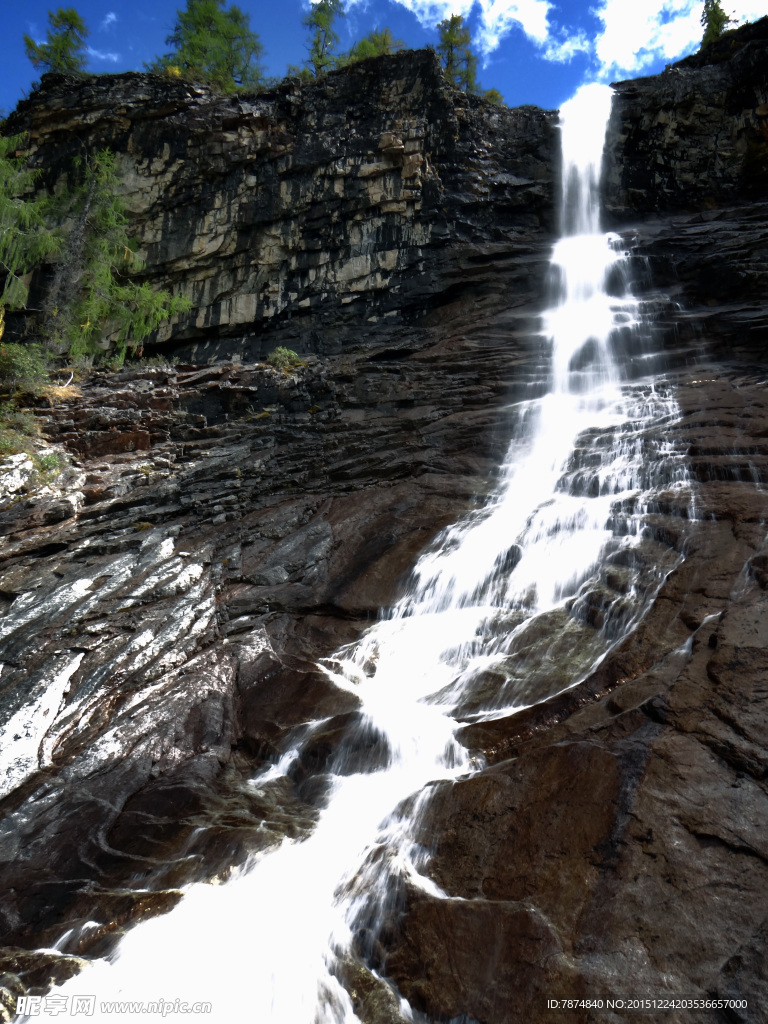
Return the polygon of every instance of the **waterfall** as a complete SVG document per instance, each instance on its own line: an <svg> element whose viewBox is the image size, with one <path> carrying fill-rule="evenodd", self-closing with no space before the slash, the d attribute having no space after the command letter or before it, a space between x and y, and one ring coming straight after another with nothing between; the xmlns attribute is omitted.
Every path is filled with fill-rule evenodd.
<svg viewBox="0 0 768 1024"><path fill-rule="evenodd" d="M101 961L60 990L97 993L97 999L211 1001L210 1021L245 1019L276 1024L351 1024L358 1019L340 977L353 950L368 958L406 880L439 898L444 895L427 876L427 853L414 841L414 826L429 803L430 784L483 768L455 738L460 724L506 716L580 682L639 620L672 564L647 564L638 552L646 516L659 489L686 488L682 457L664 443L661 427L677 418L677 408L664 382L649 375L649 349L643 311L628 289L628 259L618 236L601 233L598 189L603 138L612 96L607 86L584 88L562 111L563 180L562 235L552 252L552 306L542 316L541 341L550 358L544 397L519 402L511 411L514 431L496 488L485 506L443 532L417 562L406 594L388 616L322 666L331 680L359 696L362 714L342 743L329 770L327 803L311 836L261 855L224 886L195 885L172 913L144 923L126 936L112 961ZM256 790L288 772L322 721L298 731L295 748L251 781ZM352 754L363 736L375 735L386 756L363 773L352 771ZM108 1019L137 1021L137 1013L114 1013ZM400 1012L414 1019L404 1001Z"/></svg>

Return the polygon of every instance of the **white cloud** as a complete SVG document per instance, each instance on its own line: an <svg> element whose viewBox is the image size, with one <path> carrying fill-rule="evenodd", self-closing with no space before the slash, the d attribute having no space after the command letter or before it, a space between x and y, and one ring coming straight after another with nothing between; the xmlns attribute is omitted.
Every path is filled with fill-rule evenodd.
<svg viewBox="0 0 768 1024"><path fill-rule="evenodd" d="M108 12L104 18L100 25L100 30L103 31L107 30L111 25L117 22L118 18L115 12Z"/></svg>
<svg viewBox="0 0 768 1024"><path fill-rule="evenodd" d="M601 77L607 78L622 74L635 75L654 62L663 61L671 62L697 49L703 33L701 22L702 0L601 0L593 12L602 23L602 30L595 39L594 53ZM753 20L768 14L768 0L726 0L722 8L737 22Z"/></svg>
<svg viewBox="0 0 768 1024"><path fill-rule="evenodd" d="M628 0L601 0L601 4L594 12L604 27L595 40L595 55L601 77L610 77L616 73L633 74L659 59L670 61L690 50L700 40L702 32L700 21L701 9L700 0Z"/></svg>
<svg viewBox="0 0 768 1024"><path fill-rule="evenodd" d="M583 30L555 24L549 18L557 5L549 0L395 0L412 13L424 27L433 28L441 21L456 13L468 20L470 13L478 15L479 26L475 31L475 43L480 54L487 58L516 26L538 48L542 59L564 64L580 53L592 55L598 77L606 78L636 75L653 63L674 61L698 48L703 32L701 20L702 0L597 0L590 12L601 25L592 41ZM723 7L736 24L768 15L768 0L723 0ZM348 0L348 6L367 6L369 0Z"/></svg>
<svg viewBox="0 0 768 1024"><path fill-rule="evenodd" d="M535 43L542 45L546 42L549 34L548 13L552 6L550 0L395 0L414 14L423 26L433 28L441 21L449 18L452 14L459 15L467 19L474 8L479 8L480 28L475 40L481 53L488 54L497 48L502 38L517 25ZM349 6L366 1L364 0L350 0Z"/></svg>
<svg viewBox="0 0 768 1024"><path fill-rule="evenodd" d="M481 29L478 39L480 51L487 54L497 48L502 37L508 34L514 26L519 26L528 37L538 45L542 45L547 41L549 34L548 16L552 5L546 0L478 0L481 11Z"/></svg>
<svg viewBox="0 0 768 1024"><path fill-rule="evenodd" d="M120 55L115 53L99 51L89 46L88 45L87 50L88 56L95 60L117 63L120 59Z"/></svg>
<svg viewBox="0 0 768 1024"><path fill-rule="evenodd" d="M542 50L542 58L557 63L567 63L578 53L592 53L593 44L585 33L581 31L572 35L561 33L562 38L557 40L552 36Z"/></svg>
<svg viewBox="0 0 768 1024"><path fill-rule="evenodd" d="M435 27L439 21L449 18L453 14L459 15L466 18L474 5L474 0L395 0L412 13L424 27ZM352 6L362 0L352 0L347 6Z"/></svg>

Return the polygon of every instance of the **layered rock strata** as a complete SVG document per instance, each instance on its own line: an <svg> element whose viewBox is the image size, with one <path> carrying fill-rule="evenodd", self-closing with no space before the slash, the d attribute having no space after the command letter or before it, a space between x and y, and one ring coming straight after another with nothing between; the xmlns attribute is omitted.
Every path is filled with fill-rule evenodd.
<svg viewBox="0 0 768 1024"><path fill-rule="evenodd" d="M393 361L391 349L318 359L286 373L256 363L140 370L89 379L78 398L37 412L62 464L47 475L17 456L8 464L0 520L5 537L0 562L3 721L12 740L0 753L1 937L8 992L37 991L76 966L71 956L103 953L131 919L169 907L183 882L227 872L251 853L311 829L322 794L326 747L358 702L334 688L316 668L316 661L355 637L396 596L421 547L483 494L506 445L505 397L530 391L537 342L531 336L528 350L507 345L517 320L513 313L474 330L424 329L409 340L414 351ZM333 718L333 728L309 750L293 776L261 791L247 784L255 770L284 751L294 730L319 715ZM51 945L70 929L65 958L31 957L22 950ZM478 363L490 371L478 380Z"/></svg>
<svg viewBox="0 0 768 1024"><path fill-rule="evenodd" d="M676 329L690 339L694 335L716 341L727 354L737 350L748 358L764 358L768 344L768 88L768 17L731 32L699 53L668 68L663 74L614 84L616 92L606 145L604 176L605 204L609 222L627 236L639 259L638 278L651 276L653 283L678 298L682 306L676 319Z"/></svg>
<svg viewBox="0 0 768 1024"><path fill-rule="evenodd" d="M686 556L667 577L649 614L582 685L512 717L463 728L461 740L484 751L492 766L465 782L438 784L419 838L432 852L428 873L446 896L438 899L415 887L403 893L403 916L385 937L380 965L428 1020L467 1018L494 1024L522 1017L535 1024L553 1019L548 999L602 1000L602 1006L576 1005L569 1015L579 1022L635 1020L628 1010L629 998L699 1000L664 1015L669 1021L764 1021L768 854L760 825L768 812L765 767L768 726L763 710L766 673L766 500L762 484L768 477L763 375L720 365L684 378L678 392L684 415L667 437L690 451L696 521L662 515L649 528ZM730 1009L706 1008L706 1000L737 1000ZM607 1010L607 999L628 1001L616 1011Z"/></svg>
<svg viewBox="0 0 768 1024"><path fill-rule="evenodd" d="M267 96L229 100L152 76L120 76L77 84L53 80L16 114L51 182L61 181L80 143L114 146L152 279L194 296L195 317L171 326L166 344L207 358L230 349L240 361L131 371L87 381L81 398L37 412L61 457L58 471L18 456L0 479L1 704L13 740L1 756L0 999L9 1018L17 994L40 991L105 951L132 921L172 907L187 880L224 875L249 854L310 830L323 799L329 755L358 707L316 668L396 597L419 549L487 491L511 430L507 404L540 393L547 379L535 318L550 227L552 118L535 111L496 112L445 91L425 54L386 59L303 90L290 82ZM683 417L663 440L687 452L696 497L689 517L674 493L660 495L641 551L667 569L656 602L642 621L579 686L505 720L466 724L461 738L490 764L474 778L437 786L421 840L433 853L428 871L446 897L409 888L372 954L343 966L344 979L366 1024L399 1021L398 1003L367 968L382 970L429 1020L551 1021L547 998L712 997L747 999L747 1009L666 1014L665 1020L760 1021L765 999L765 746L766 423L762 370L722 362L682 371L676 381ZM649 260L656 286L672 279L692 302L712 231L730 239L728 266L757 268L740 301L763 318L761 191L730 190L725 176L718 208L683 201L683 180L664 220L648 218L656 200L610 200L612 212ZM696 341L708 326L754 355L758 347L720 308L693 304L682 314L665 305L666 322ZM633 105L637 140L662 107L670 73L620 88L613 126ZM330 721L290 775L259 788L247 784L256 769L280 757L297 729L319 717ZM288 375L268 369L253 358L280 340L319 355ZM598 633L602 623L598 592L579 627ZM581 1008L568 1013L573 1020L631 1020ZM695 349L680 345L675 361L694 367ZM360 764L382 754L361 740ZM36 953L67 933L58 953ZM681 152L679 130L663 152Z"/></svg>
<svg viewBox="0 0 768 1024"><path fill-rule="evenodd" d="M31 163L42 168L41 185L60 192L77 178L73 158L108 147L115 153L122 190L149 281L192 300L193 312L162 329L156 340L171 344L195 361L240 353L246 359L260 358L281 342L303 352L338 352L344 339L358 343L376 334L377 325L404 321L460 295L499 294L494 282L500 266L515 291L540 293L553 219L552 180L557 158L556 114L532 108L507 109L449 89L434 52L424 49L368 61L309 84L287 79L271 92L226 98L168 77L134 73L77 80L47 75L40 90L13 113L6 131L27 133Z"/></svg>

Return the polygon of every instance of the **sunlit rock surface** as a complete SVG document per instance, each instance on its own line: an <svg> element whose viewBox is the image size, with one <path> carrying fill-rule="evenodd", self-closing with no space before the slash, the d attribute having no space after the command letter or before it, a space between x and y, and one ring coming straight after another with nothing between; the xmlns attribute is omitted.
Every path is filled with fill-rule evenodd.
<svg viewBox="0 0 768 1024"><path fill-rule="evenodd" d="M768 17L734 31L656 76L618 83L606 147L604 187L606 209L611 221L631 239L642 270L683 305L673 320L679 335L687 338L698 333L721 342L724 353L736 352L749 358L764 358L768 341Z"/></svg>
<svg viewBox="0 0 768 1024"><path fill-rule="evenodd" d="M764 378L719 367L677 390L684 416L674 430L675 439L691 450L698 522L658 516L657 537L685 552L685 560L668 575L647 617L580 686L515 716L463 728L459 738L484 750L494 766L463 783L439 784L420 838L433 854L428 873L451 899L435 899L415 889L404 894L404 913L380 961L414 1005L436 1020L459 1015L500 1024L510 1019L510 1008L524 1005L526 1021L549 1021L548 998L695 995L747 1000L748 1009L733 1011L735 1021L758 1020L767 977L757 950L764 950L768 854L759 824L768 813L764 766L768 729L763 711L766 682L766 499L759 482L768 479ZM578 1021L600 1020L607 1016L581 1009L573 1014ZM718 1020L702 1011L695 1019Z"/></svg>
<svg viewBox="0 0 768 1024"><path fill-rule="evenodd" d="M194 361L234 354L257 359L282 342L300 351L339 352L343 343L367 341L379 324L400 324L444 302L488 296L498 301L497 274L505 271L518 292L541 294L543 279L537 260L547 260L546 245L553 227L553 168L556 164L556 114L529 107L510 110L449 89L433 51L421 50L369 61L307 85L288 79L270 93L224 98L169 77L134 73L77 80L47 75L39 92L21 104L9 122L9 130L28 132L33 162L44 168L40 184L61 188L72 182L74 157L109 146L115 152L122 188L149 281L189 297L195 308L179 322L160 329L160 342L187 342L185 354Z"/></svg>
<svg viewBox="0 0 768 1024"><path fill-rule="evenodd" d="M29 459L5 460L0 468L0 715L7 739L0 750L0 982L6 1002L77 972L81 957L103 956L130 923L173 907L188 880L224 876L251 854L312 830L325 790L327 764L358 703L316 669L316 661L354 638L397 596L420 549L445 525L483 499L509 440L509 403L543 393L547 377L535 313L547 290L546 263L552 238L553 116L535 111L495 111L448 92L428 54L410 54L249 100L218 98L180 83L137 74L73 84L53 79L18 114L52 183L83 141L116 149L151 279L191 295L198 308L158 340L190 363L90 378L81 398L37 411L61 466L42 476ZM674 492L661 496L637 555L641 570L667 576L645 619L578 686L563 693L562 623L552 618L553 675L539 680L541 703L493 722L472 720L486 693L467 701L461 739L490 765L469 781L438 785L421 840L434 856L426 870L449 898L407 889L371 957L344 965L342 979L364 1024L400 1020L395 999L369 969L381 970L430 1020L549 1021L546 998L708 994L750 1001L729 1020L759 1021L766 988L765 699L768 434L759 330L765 321L763 182L724 187L715 207L678 175L674 202L611 200L615 169L608 172L610 211L636 251L647 304L657 303L682 417L669 441L688 453L695 517ZM626 580L619 563L565 625L587 648ZM737 308L754 310L754 334L697 280L713 260L742 273ZM292 773L250 785L254 772L277 762L304 722L328 719ZM666 103L670 73L620 87L619 118L631 85L635 114L652 122ZM766 63L737 55L717 67L756 95ZM271 370L256 360L285 341L309 357L290 374ZM702 97L713 74L709 65L681 70ZM362 739L354 758L377 760L382 752ZM728 343L743 362L711 361ZM530 645L546 655L547 631L540 627ZM659 299L672 282L684 307ZM572 1020L612 1019L577 1009Z"/></svg>

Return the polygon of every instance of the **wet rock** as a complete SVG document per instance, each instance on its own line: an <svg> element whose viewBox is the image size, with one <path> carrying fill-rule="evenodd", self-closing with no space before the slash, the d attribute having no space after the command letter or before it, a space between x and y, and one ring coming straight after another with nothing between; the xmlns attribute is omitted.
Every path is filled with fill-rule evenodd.
<svg viewBox="0 0 768 1024"><path fill-rule="evenodd" d="M30 458L24 453L5 457L0 464L0 506L6 506L19 492L23 490L36 472L34 464Z"/></svg>
<svg viewBox="0 0 768 1024"><path fill-rule="evenodd" d="M7 947L0 952L0 1020L9 1022L14 1019L18 996L44 993L55 983L59 984L78 973L86 963L77 957L38 951L32 952L19 948Z"/></svg>
<svg viewBox="0 0 768 1024"><path fill-rule="evenodd" d="M553 115L496 109L448 90L430 54L386 57L305 87L291 81L260 97L222 98L186 83L142 74L46 83L16 114L50 183L67 178L70 156L84 145L111 145L123 170L131 219L154 281L192 296L196 309L153 340L199 362L91 375L81 393L36 411L46 438L73 463L42 488L22 482L0 514L0 721L9 739L0 751L0 941L6 944L9 995L56 978L77 956L103 956L130 923L170 907L190 880L221 879L250 855L311 831L327 791L329 772L383 763L387 751L361 718L356 694L337 686L318 666L399 598L417 553L489 492L522 403L546 390L538 323L552 224ZM758 1004L765 988L763 944L766 918L765 773L766 422L763 366L702 361L701 333L755 359L764 327L764 196L737 144L763 122L755 96L764 75L762 22L733 58L621 86L612 124L627 146L607 169L609 211L624 233L671 365L683 415L646 440L686 453L695 497L690 504L667 480L656 481L653 508L631 499L610 514L619 542L641 515L643 536L611 551L604 574L581 587L567 607L533 622L464 700L462 738L489 766L473 778L437 786L419 839L431 852L432 886L410 885L383 933L358 944L373 957L341 971L361 1018L373 1024L399 1020L391 983L431 1020L548 1021L546 998L712 992ZM280 342L306 353L303 365L283 374L256 361ZM585 493L594 493L594 479L580 454L568 471ZM63 967L35 951L71 933ZM712 150L714 130L734 142L734 162ZM537 703L512 715L525 676ZM661 180L649 177L650 135L659 149ZM493 624L503 636L521 620L512 609ZM673 281L686 312L657 292ZM510 569L519 554L512 545L498 568ZM606 656L589 672L598 643ZM471 722L491 709L505 717ZM655 598L638 609L636 592Z"/></svg>
<svg viewBox="0 0 768 1024"><path fill-rule="evenodd" d="M509 1020L522 1004L530 1022L550 1020L545 998L591 999L642 993L744 999L755 1007L766 982L761 941L767 909L765 891L768 854L757 824L768 810L763 754L768 736L762 696L765 686L765 594L756 577L765 555L765 496L752 484L733 482L739 513L734 517L717 479L698 484L693 498L701 519L687 523L683 543L685 560L672 569L647 615L582 684L517 715L463 727L463 742L482 748L493 766L467 780L437 785L418 838L433 851L427 872L445 894L442 898L411 888L398 924L382 936L386 971L431 1020L460 1016L492 1022ZM763 433L758 380L730 379L721 371L717 379L680 391L684 414L673 430L689 443L697 436L716 459L733 442L727 433L717 442L718 398L740 424L742 447L751 451ZM595 1022L601 1014L581 1008L576 1019ZM760 1013L736 1009L734 1019L757 1020Z"/></svg>
<svg viewBox="0 0 768 1024"><path fill-rule="evenodd" d="M672 316L676 338L692 334L707 343L717 342L720 352L764 359L768 340L766 236L766 171L768 164L766 89L768 85L768 19L763 18L725 34L722 39L655 76L618 83L606 145L604 176L606 209L638 257L638 287L648 288L649 271L654 286L671 292L684 306Z"/></svg>
<svg viewBox="0 0 768 1024"><path fill-rule="evenodd" d="M388 971L414 1007L434 1019L448 1020L465 1018L486 1022L507 1021L511 1008L524 1006L533 1019L537 1005L545 1006L547 997L561 992L556 966L561 957L556 937L546 920L532 907L516 902L478 899L467 901L435 899L415 892L409 902L401 946L386 961ZM450 956L446 956L446 934L461 940L451 943Z"/></svg>
<svg viewBox="0 0 768 1024"><path fill-rule="evenodd" d="M313 728L304 736L300 757L301 764L308 772L331 770L335 776L382 770L389 763L390 753L386 738L359 712L349 712L335 717Z"/></svg>
<svg viewBox="0 0 768 1024"><path fill-rule="evenodd" d="M339 975L352 1000L355 1012L362 1024L405 1024L406 1019L400 1011L399 999L387 984L361 964L349 958L339 966Z"/></svg>
<svg viewBox="0 0 768 1024"><path fill-rule="evenodd" d="M314 720L354 713L358 698L334 686L315 663L359 635L381 606L393 602L419 548L465 508L505 442L488 428L499 420L492 395L502 393L511 370L461 391L479 348L489 346L512 365L518 355L497 345L493 332L466 337L459 320L454 334L425 332L403 360L388 358L375 366L367 353L309 365L286 377L255 363L195 369L151 368L90 377L80 396L37 411L46 434L73 462L44 492L33 491L7 511L0 569L2 660L0 707L9 742L0 753L2 880L1 930L5 944L37 946L88 920L107 921L103 894L140 877L142 886L160 892L193 880L222 876L253 853L311 830L323 794L312 789L329 765L318 745L316 761L253 788ZM139 423L153 441L149 451L92 455L116 423L127 434ZM238 412L237 386L275 400L270 417ZM401 417L386 386L393 366L409 398L408 416ZM203 394L212 425L194 426L187 412ZM75 419L88 431L90 449L79 448ZM326 402L326 413L309 416L303 410L314 400ZM73 513L66 518L45 514L59 503ZM358 764L372 746L366 739L354 756ZM362 407L358 388L363 379L371 391ZM380 466L390 468L386 487L380 487ZM328 736L328 755L342 739Z"/></svg>

